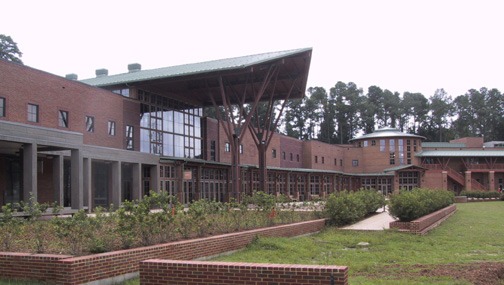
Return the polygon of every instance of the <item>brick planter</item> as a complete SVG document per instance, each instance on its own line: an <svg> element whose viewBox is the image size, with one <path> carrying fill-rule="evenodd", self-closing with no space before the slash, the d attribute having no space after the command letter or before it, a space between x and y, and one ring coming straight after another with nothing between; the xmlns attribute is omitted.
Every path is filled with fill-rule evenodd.
<svg viewBox="0 0 504 285"><path fill-rule="evenodd" d="M138 273L141 261L152 259L168 259L189 260L201 258L241 249L251 242L256 236L279 237L292 237L317 232L323 229L325 225L325 219L309 221L227 234L196 239L180 241L151 246L92 255L76 257L64 255L56 255L20 253L10 253L0 252L0 275L4 278L27 279L44 281L53 284L83 284L98 281L102 284L110 284L121 280L119 276L130 276Z"/></svg>
<svg viewBox="0 0 504 285"><path fill-rule="evenodd" d="M307 265L240 263L222 262L185 261L173 260L148 260L140 263L140 283L144 285L162 285L160 284L184 285L188 284L195 285L204 285L211 284L215 285L250 284L264 284L287 285L295 284L304 285L316 285L327 284L348 285L348 267L344 266L327 266Z"/></svg>
<svg viewBox="0 0 504 285"><path fill-rule="evenodd" d="M442 222L455 213L457 205L453 204L449 206L427 215L419 218L410 222L405 222L395 221L390 223L390 228L395 228L400 230L422 235L425 234L432 229L438 226Z"/></svg>

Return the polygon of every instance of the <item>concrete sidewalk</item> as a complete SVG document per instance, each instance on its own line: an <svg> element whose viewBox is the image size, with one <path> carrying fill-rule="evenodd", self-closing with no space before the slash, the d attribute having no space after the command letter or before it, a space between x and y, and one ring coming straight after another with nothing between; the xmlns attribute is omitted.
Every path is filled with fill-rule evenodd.
<svg viewBox="0 0 504 285"><path fill-rule="evenodd" d="M376 230L380 230L389 229L389 223L395 221L395 220L387 211L383 212L381 208L377 213L377 214L372 216L357 223L353 224L349 226L343 227L340 229L347 230L370 230L368 231Z"/></svg>

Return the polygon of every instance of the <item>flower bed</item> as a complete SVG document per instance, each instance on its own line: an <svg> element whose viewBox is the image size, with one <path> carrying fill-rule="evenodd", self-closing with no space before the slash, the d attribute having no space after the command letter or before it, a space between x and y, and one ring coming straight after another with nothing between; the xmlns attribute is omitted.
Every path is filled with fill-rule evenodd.
<svg viewBox="0 0 504 285"><path fill-rule="evenodd" d="M426 233L437 226L442 222L455 213L457 205L453 204L444 208L429 214L421 217L410 222L405 222L395 221L390 223L390 228L395 228L400 230L422 235Z"/></svg>
<svg viewBox="0 0 504 285"><path fill-rule="evenodd" d="M149 259L170 259L189 260L206 257L240 249L246 246L257 236L268 236L289 237L318 232L325 226L326 219L309 221L227 234L196 239L180 241L126 250L122 250L105 253L76 257L57 255L0 252L0 275L4 278L27 279L43 281L53 284L80 284L99 281L103 284L109 284L138 275L140 262Z"/></svg>

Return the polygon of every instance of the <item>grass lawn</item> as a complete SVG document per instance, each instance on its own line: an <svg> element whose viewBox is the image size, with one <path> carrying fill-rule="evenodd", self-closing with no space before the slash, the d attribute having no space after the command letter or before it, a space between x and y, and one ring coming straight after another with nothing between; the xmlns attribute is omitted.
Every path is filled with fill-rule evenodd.
<svg viewBox="0 0 504 285"><path fill-rule="evenodd" d="M494 263L504 264L504 202L485 202L483 203L473 203L457 204L458 211L440 226L424 236L412 235L391 230L372 232L340 230L336 228L328 228L319 234L298 238L261 238L245 250L232 255L219 257L215 260L244 262L342 265L349 266L350 284L472 284L480 282L487 285L489 281L480 280L491 273L484 272ZM470 263L478 263L482 268L472 272L469 268ZM357 248L358 242L367 242L371 244L366 248ZM454 276L464 275L465 280L458 279ZM504 284L503 280L490 284ZM461 274L452 274L457 271Z"/></svg>

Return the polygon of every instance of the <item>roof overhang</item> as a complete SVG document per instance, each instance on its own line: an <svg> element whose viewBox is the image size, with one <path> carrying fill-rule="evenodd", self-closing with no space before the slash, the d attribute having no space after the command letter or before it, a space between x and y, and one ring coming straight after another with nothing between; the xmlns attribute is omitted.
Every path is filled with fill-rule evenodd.
<svg viewBox="0 0 504 285"><path fill-rule="evenodd" d="M275 68L277 72L274 83L274 91L272 86L265 91L271 93L265 100L271 97L275 100L302 98L305 94L312 52L311 48L301 49L242 57L152 70L147 70L130 73L101 77L84 80L81 82L107 89L131 87L146 91L177 98L177 100L193 105L203 107L212 105L211 95L218 105L222 105L221 80L231 104L240 104L241 102L234 98L245 95L245 103L253 102L257 93L264 81L268 72ZM292 87L292 94L288 95Z"/></svg>

